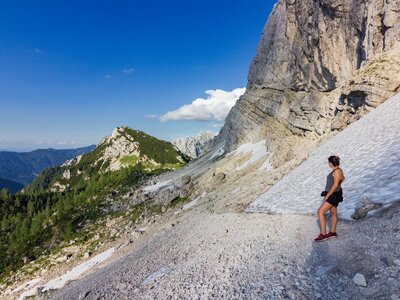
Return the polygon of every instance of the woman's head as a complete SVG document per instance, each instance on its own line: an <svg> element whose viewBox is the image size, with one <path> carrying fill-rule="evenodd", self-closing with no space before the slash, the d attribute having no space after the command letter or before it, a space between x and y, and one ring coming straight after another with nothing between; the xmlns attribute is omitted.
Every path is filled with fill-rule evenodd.
<svg viewBox="0 0 400 300"><path fill-rule="evenodd" d="M328 159L329 163L331 163L333 167L336 167L340 165L340 158L337 156L333 156L335 155L331 156Z"/></svg>

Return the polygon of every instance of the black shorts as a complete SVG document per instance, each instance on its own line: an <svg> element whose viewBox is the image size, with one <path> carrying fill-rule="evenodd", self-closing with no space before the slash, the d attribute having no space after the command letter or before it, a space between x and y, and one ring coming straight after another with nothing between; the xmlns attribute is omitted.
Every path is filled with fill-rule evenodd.
<svg viewBox="0 0 400 300"><path fill-rule="evenodd" d="M341 188L338 192L334 192L326 201L335 207L337 207L339 203L343 201L343 195L342 190Z"/></svg>

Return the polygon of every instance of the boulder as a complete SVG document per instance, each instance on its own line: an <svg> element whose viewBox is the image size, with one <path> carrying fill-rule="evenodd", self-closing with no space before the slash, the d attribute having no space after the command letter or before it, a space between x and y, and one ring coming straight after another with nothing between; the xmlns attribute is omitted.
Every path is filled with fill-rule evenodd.
<svg viewBox="0 0 400 300"><path fill-rule="evenodd" d="M396 259L392 262L397 266L400 267L400 259Z"/></svg>
<svg viewBox="0 0 400 300"><path fill-rule="evenodd" d="M394 266L394 259L392 257L382 256L380 259L385 265L389 267Z"/></svg>
<svg viewBox="0 0 400 300"><path fill-rule="evenodd" d="M181 178L181 185L179 197L184 198L188 197L191 193L193 189L194 185L192 179L190 175L186 175Z"/></svg>
<svg viewBox="0 0 400 300"><path fill-rule="evenodd" d="M222 183L222 181L226 178L226 174L222 172L217 172L219 173L213 173L213 181L215 185Z"/></svg>
<svg viewBox="0 0 400 300"><path fill-rule="evenodd" d="M353 276L353 281L356 285L364 287L368 286L367 285L366 280L364 276L365 275L359 274L361 273L356 273L354 277Z"/></svg>
<svg viewBox="0 0 400 300"><path fill-rule="evenodd" d="M185 185L190 183L191 181L191 176L189 175L184 175L181 179L182 186L183 185Z"/></svg>
<svg viewBox="0 0 400 300"><path fill-rule="evenodd" d="M367 216L368 212L379 208L383 206L381 204L372 202L372 200L368 197L364 197L361 201L359 205L356 207L354 212L351 217L356 220L364 217Z"/></svg>
<svg viewBox="0 0 400 300"><path fill-rule="evenodd" d="M83 292L79 294L79 298L77 299L81 300L85 299L91 292L91 290L89 290L84 292Z"/></svg>
<svg viewBox="0 0 400 300"><path fill-rule="evenodd" d="M367 216L368 212L365 208L361 207L357 208L356 208L354 213L353 213L351 217L356 220L357 220L366 216Z"/></svg>

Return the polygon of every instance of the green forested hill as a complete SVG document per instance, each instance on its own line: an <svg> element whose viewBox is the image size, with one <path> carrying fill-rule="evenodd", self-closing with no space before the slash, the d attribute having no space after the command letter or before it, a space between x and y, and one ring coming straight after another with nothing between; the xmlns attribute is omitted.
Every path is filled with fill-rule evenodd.
<svg viewBox="0 0 400 300"><path fill-rule="evenodd" d="M153 171L153 173L161 172L178 168L186 164L191 159L179 151L169 142L160 140L141 131L132 129L125 126L115 128L112 134L101 141L94 150L81 156L67 164L57 167L48 169L43 172L28 186L23 190L27 193L34 193L46 191L66 191L74 189L79 190L85 188L92 179L101 178L105 173L126 169L140 171Z"/></svg>
<svg viewBox="0 0 400 300"><path fill-rule="evenodd" d="M105 217L111 212L107 207L111 204L105 200L111 196L114 201L120 201L118 196L135 187L139 180L160 173L183 166L188 161L188 157L178 152L171 143L157 139L143 132L124 127L118 127L111 135L103 139L96 148L92 151L69 161L61 166L44 170L23 192L11 196L5 189L0 193L0 276L14 270L25 262L34 259L55 247L62 241L67 241L72 238L82 238L82 229L92 225L95 220Z"/></svg>

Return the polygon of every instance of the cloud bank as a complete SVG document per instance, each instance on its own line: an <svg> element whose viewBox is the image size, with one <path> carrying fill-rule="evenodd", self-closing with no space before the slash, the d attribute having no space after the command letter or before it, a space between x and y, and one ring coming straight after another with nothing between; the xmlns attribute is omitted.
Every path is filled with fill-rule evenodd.
<svg viewBox="0 0 400 300"><path fill-rule="evenodd" d="M225 119L229 112L241 95L243 95L246 89L244 88L237 88L229 92L220 89L214 90L208 90L204 92L208 95L206 99L200 98L195 99L191 104L184 105L173 111L169 111L165 114L159 117L159 121L163 122L175 120L206 121L222 121Z"/></svg>

